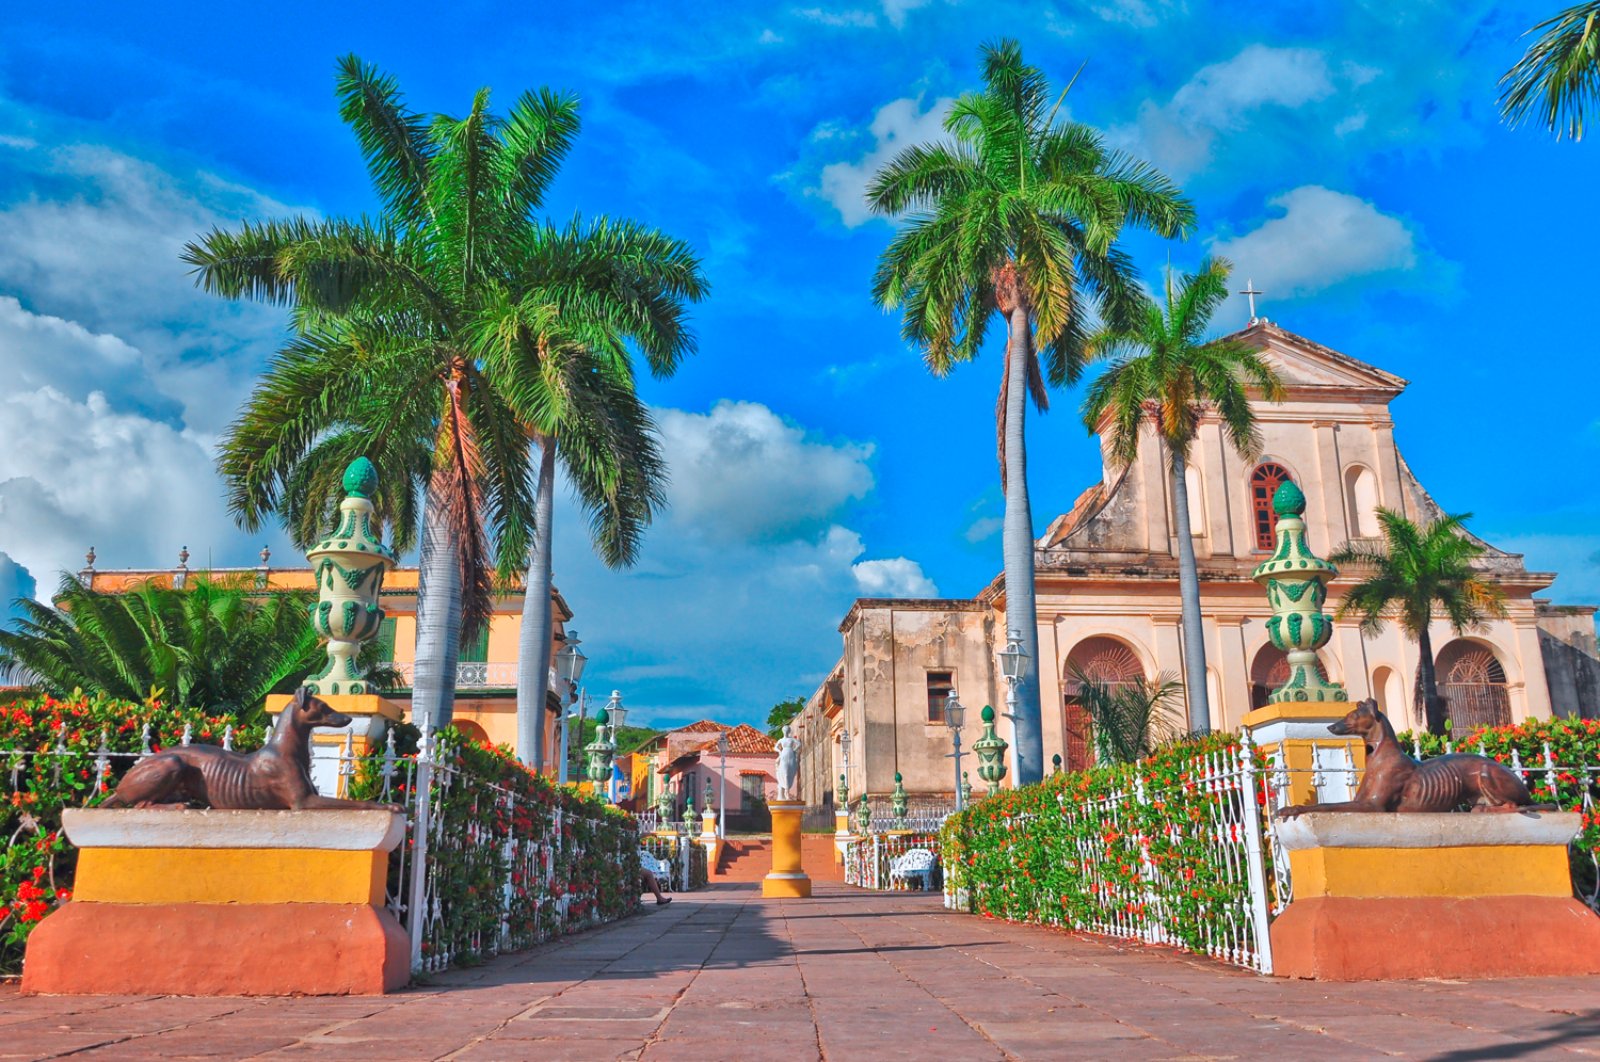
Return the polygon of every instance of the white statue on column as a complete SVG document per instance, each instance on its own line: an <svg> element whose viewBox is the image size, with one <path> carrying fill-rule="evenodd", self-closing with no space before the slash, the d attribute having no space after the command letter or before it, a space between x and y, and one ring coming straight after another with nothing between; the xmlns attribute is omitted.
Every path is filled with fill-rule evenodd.
<svg viewBox="0 0 1600 1062"><path fill-rule="evenodd" d="M784 736L777 741L775 746L778 754L776 768L779 800L799 800L798 783L800 742L793 736L793 728L792 724L784 730Z"/></svg>

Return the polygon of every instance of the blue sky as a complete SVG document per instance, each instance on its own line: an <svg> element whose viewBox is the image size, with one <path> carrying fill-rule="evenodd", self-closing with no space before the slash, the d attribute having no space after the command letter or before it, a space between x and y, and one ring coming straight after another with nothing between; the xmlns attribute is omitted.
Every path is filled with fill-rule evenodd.
<svg viewBox="0 0 1600 1062"><path fill-rule="evenodd" d="M526 6L456 3L447 18L421 5L276 4L269 17L225 5L78 5L0 12L0 433L0 594L47 589L94 544L104 567L172 564L181 545L219 565L252 563L264 540L231 527L210 468L210 447L281 335L282 313L197 294L176 258L182 243L207 227L285 213L358 214L375 208L353 139L338 121L331 93L334 58L350 50L396 75L416 109L458 111L486 84L503 107L523 88L551 85L580 94L585 130L548 202L549 213L629 215L686 238L703 253L714 294L694 315L701 349L672 380L646 383L674 467L673 510L657 524L637 570L610 574L591 557L571 509L558 513L556 579L575 608L596 687L621 687L643 721L759 720L774 701L808 691L838 655L837 622L858 594L974 594L999 569L992 411L999 362L992 354L934 381L866 292L889 225L865 216L859 193L876 162L935 131L947 100L977 83L976 45L1005 33L1061 85L1085 61L1069 110L1175 176L1197 204L1200 226L1189 242L1128 241L1147 274L1225 252L1266 292L1261 311L1286 327L1412 380L1395 407L1398 442L1426 486L1490 540L1562 575L1551 593L1559 601L1600 601L1600 418L1592 401L1600 343L1585 322L1596 278L1589 218L1600 151L1499 124L1494 80L1522 51L1517 37L1556 5L1388 2L1251 5L1119 0L1074 4L866 0L856 5L676 3ZM1096 450L1075 413L1080 395L1061 392L1030 428L1030 479L1040 527L1099 476ZM1248 316L1237 298L1217 323L1231 329Z"/></svg>

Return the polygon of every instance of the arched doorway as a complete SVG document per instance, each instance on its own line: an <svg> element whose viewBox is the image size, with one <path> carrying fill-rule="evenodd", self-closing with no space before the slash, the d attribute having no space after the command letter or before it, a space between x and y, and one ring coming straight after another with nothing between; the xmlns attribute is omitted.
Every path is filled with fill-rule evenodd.
<svg viewBox="0 0 1600 1062"><path fill-rule="evenodd" d="M1507 681L1504 669L1492 650L1482 644L1458 638L1447 644L1437 655L1435 668L1438 692L1445 703L1446 717L1451 720L1453 733L1460 736L1475 727L1508 725L1511 721Z"/></svg>
<svg viewBox="0 0 1600 1062"><path fill-rule="evenodd" d="M1085 639L1072 649L1068 656L1064 676L1065 703L1064 707L1065 769L1078 770L1092 765L1094 760L1091 723L1086 711L1078 702L1079 674L1096 684L1115 690L1118 686L1145 681L1145 673L1137 655L1126 643L1110 636L1095 636Z"/></svg>
<svg viewBox="0 0 1600 1062"><path fill-rule="evenodd" d="M1288 683L1290 676L1290 670L1286 654L1269 643L1258 651L1251 666L1250 681L1251 710L1267 706L1270 693Z"/></svg>
<svg viewBox="0 0 1600 1062"><path fill-rule="evenodd" d="M1288 470L1279 464L1267 462L1260 465L1252 472L1250 482L1250 498L1255 544L1258 550L1271 551L1275 546L1275 530L1277 518L1272 506L1272 497L1280 485L1292 479Z"/></svg>

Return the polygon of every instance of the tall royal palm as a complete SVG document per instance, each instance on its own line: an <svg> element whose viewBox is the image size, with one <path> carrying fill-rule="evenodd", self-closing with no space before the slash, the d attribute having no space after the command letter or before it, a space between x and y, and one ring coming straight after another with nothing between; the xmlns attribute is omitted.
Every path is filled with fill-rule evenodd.
<svg viewBox="0 0 1600 1062"><path fill-rule="evenodd" d="M1502 113L1513 126L1530 119L1546 127L1556 138L1582 139L1586 107L1600 100L1600 0L1585 0L1534 26L1528 33L1537 35L1522 58L1500 78Z"/></svg>
<svg viewBox="0 0 1600 1062"><path fill-rule="evenodd" d="M1081 372L1092 310L1113 321L1126 317L1135 288L1132 268L1115 243L1126 225L1177 236L1192 223L1193 209L1171 182L1152 167L1106 148L1097 132L1082 124L1057 120L1060 97L1053 104L1046 75L1025 63L1015 41L982 48L984 89L958 98L944 122L949 139L907 148L876 174L868 191L868 203L878 213L903 219L903 226L882 255L873 283L874 297L886 308L903 308L903 335L922 350L931 372L943 376L981 351L992 315L1000 315L1008 332L996 417L1000 468L1005 497L1003 544L1007 626L1018 633L1027 656L1026 673L1018 687L1015 741L1018 784L1039 780L1043 774L1033 527L1026 478L1024 431L1027 398L1047 409L1046 380L1058 386L1074 382Z"/></svg>
<svg viewBox="0 0 1600 1062"><path fill-rule="evenodd" d="M1109 430L1111 457L1124 466L1136 459L1145 426L1153 424L1155 436L1165 448L1175 517L1184 648L1185 684L1189 728L1199 733L1211 729L1198 576L1186 482L1188 461L1203 415L1216 415L1224 435L1238 453L1252 459L1261 448L1250 392L1253 387L1265 400L1280 401L1284 390L1278 376L1254 348L1233 340L1205 338L1212 316L1228 296L1229 263L1221 259L1207 259L1196 273L1177 278L1167 269L1163 304L1140 295L1132 322L1101 329L1088 340L1091 357L1111 364L1090 386L1084 405L1084 420L1091 431Z"/></svg>
<svg viewBox="0 0 1600 1062"><path fill-rule="evenodd" d="M385 208L381 223L288 223L213 234L189 252L206 285L221 292L294 302L302 335L280 356L225 441L223 463L236 511L247 524L279 509L300 538L313 538L335 497L338 465L359 452L373 458L392 485L379 501L404 547L415 534L418 493L425 493L413 714L443 724L451 715L460 642L486 621L492 607L491 542L497 546L499 574L508 580L527 563L519 676L519 754L539 764L550 637L549 538L555 447L543 444L537 480L529 460L531 444L569 439L567 469L608 563L630 563L659 496L662 472L650 420L634 391L627 343L638 339L657 374L668 374L691 345L677 297L704 293L697 262L682 245L646 228L604 220L555 228L533 218L578 129L576 100L547 92L525 93L504 119L488 113L488 92L478 93L466 118L424 118L407 110L393 82L351 57L340 62L341 113L357 133Z"/></svg>
<svg viewBox="0 0 1600 1062"><path fill-rule="evenodd" d="M1377 512L1382 534L1378 542L1351 542L1331 554L1328 560L1362 574L1361 580L1345 594L1336 616L1359 616L1364 635L1376 635L1391 618L1419 648L1419 676L1428 732L1445 735L1446 710L1438 695L1430 628L1435 613L1440 611L1458 636L1483 625L1489 618L1506 616L1505 592L1472 564L1486 549L1463 529L1470 514L1442 517L1419 526L1398 512L1380 507Z"/></svg>

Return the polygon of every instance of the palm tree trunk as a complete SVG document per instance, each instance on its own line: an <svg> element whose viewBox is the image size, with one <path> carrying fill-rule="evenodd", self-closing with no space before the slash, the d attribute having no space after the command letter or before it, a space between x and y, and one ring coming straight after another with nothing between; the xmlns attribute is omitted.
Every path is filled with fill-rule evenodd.
<svg viewBox="0 0 1600 1062"><path fill-rule="evenodd" d="M1192 733L1206 733L1211 729L1206 660L1197 567L1191 531L1191 519L1186 484L1186 454L1172 447L1170 462L1179 565L1179 584L1182 619L1188 726Z"/></svg>
<svg viewBox="0 0 1600 1062"><path fill-rule="evenodd" d="M551 555L553 502L556 450L555 440L547 437L540 441L541 453L536 490L534 535L530 549L518 650L517 695L517 756L538 771L544 768L545 705L549 681L553 624L551 597L552 565Z"/></svg>
<svg viewBox="0 0 1600 1062"><path fill-rule="evenodd" d="M443 513L425 499L423 534L419 561L417 622L412 699L412 717L419 727L425 721L434 728L448 725L452 721L461 625L461 593L459 563L452 532Z"/></svg>
<svg viewBox="0 0 1600 1062"><path fill-rule="evenodd" d="M1031 328L1027 309L1022 304L1013 308L1009 317L1007 388L1004 429L1006 478L1003 547L1007 631L1015 631L1027 656L1023 676L1016 690L1014 729L1015 785L1036 783L1043 778L1042 718L1039 685L1038 623L1035 596L1035 545L1027 484L1024 428L1031 352Z"/></svg>
<svg viewBox="0 0 1600 1062"><path fill-rule="evenodd" d="M1431 645L1431 639L1428 628L1425 624L1418 633L1417 639L1419 650L1419 669L1424 699L1425 722L1429 733L1441 737L1446 733L1444 708L1437 691L1435 663Z"/></svg>

